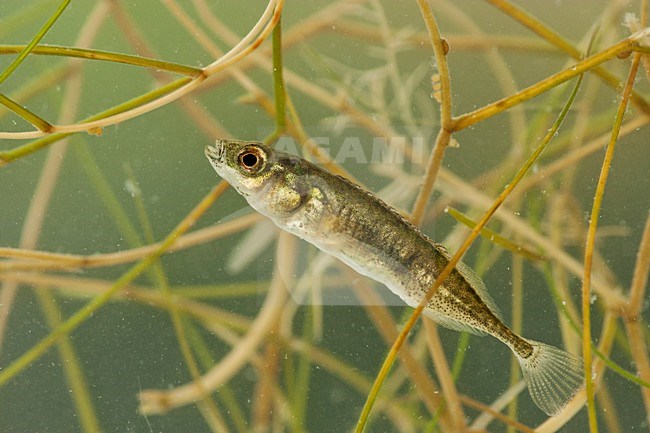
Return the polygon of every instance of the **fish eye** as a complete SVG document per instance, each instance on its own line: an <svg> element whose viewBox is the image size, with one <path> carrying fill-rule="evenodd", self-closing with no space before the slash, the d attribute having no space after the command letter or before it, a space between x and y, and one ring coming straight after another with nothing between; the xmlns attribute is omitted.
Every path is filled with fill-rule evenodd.
<svg viewBox="0 0 650 433"><path fill-rule="evenodd" d="M243 155L242 154L241 160L242 164L248 168L252 168L253 167L258 163L258 159L256 155L252 153L247 153Z"/></svg>
<svg viewBox="0 0 650 433"><path fill-rule="evenodd" d="M252 174L258 173L263 169L265 164L266 156L262 149L255 147L246 147L239 153L238 158L238 165L246 172Z"/></svg>

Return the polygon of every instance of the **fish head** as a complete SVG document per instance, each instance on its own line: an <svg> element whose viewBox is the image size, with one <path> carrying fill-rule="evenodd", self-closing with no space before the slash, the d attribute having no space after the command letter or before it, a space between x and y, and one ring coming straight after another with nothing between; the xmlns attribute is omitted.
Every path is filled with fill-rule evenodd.
<svg viewBox="0 0 650 433"><path fill-rule="evenodd" d="M304 193L296 182L296 176L294 168L299 163L300 159L292 155L274 150L259 142L216 139L214 146L206 146L205 153L212 166L219 175L230 184L247 200L249 204L259 212L273 219L289 216L304 200Z"/></svg>
<svg viewBox="0 0 650 433"><path fill-rule="evenodd" d="M270 160L273 154L271 149L259 142L223 140L217 139L214 146L206 146L205 151L206 156L217 173L234 187L238 192L244 196L256 195L265 187L274 171Z"/></svg>

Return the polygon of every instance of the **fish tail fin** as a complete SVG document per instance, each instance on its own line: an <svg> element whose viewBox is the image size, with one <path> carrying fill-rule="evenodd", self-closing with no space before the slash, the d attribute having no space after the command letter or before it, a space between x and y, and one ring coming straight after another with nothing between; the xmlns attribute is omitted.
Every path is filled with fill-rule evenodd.
<svg viewBox="0 0 650 433"><path fill-rule="evenodd" d="M537 406L547 414L551 416L557 415L584 385L584 370L582 360L575 356L553 346L530 340L526 340L533 348L533 352L529 357L524 358L515 353L523 373L523 376L532 399Z"/></svg>

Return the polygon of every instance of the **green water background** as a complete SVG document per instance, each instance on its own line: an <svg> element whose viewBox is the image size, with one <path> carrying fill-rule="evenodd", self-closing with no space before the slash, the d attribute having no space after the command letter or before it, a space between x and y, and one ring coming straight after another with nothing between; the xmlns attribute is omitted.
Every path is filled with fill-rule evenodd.
<svg viewBox="0 0 650 433"><path fill-rule="evenodd" d="M155 431L170 432L209 431L193 406L179 409L169 416L144 418L138 414L136 395L141 388L166 388L190 381L167 313L141 304L119 302L106 305L71 336L87 377L104 431L138 432ZM157 240L165 236L218 180L203 156L203 147L213 141L198 130L177 105L171 105L106 130L101 137L82 135L73 137L70 146L87 146L130 218L137 220L132 198L126 189L126 163L134 170ZM90 184L72 147L67 154L37 246L41 250L65 253L92 254L129 248ZM648 131L641 131L623 139L615 158L600 225L623 225L629 229L627 236L604 238L597 247L623 287L629 286L639 239L650 202ZM80 431L57 352L52 350L0 390L0 431L9 433ZM360 305L324 306L324 336L320 344L370 377L377 371L387 350ZM0 169L0 246L16 246L46 152L42 151ZM457 135L461 148L448 150L444 165L465 178L472 178L498 164L510 148L507 116L501 115ZM345 431L354 424L364 398L330 375L314 367L310 388L306 428L312 432ZM86 61L81 117L87 116L145 91L151 83L146 72L130 66ZM175 22L158 2L141 2L126 5L161 58L191 65L206 65L212 60ZM286 67L320 83L329 77L318 65L310 62L310 51L360 70L380 64L363 42L340 35L334 28L286 52ZM486 403L497 397L506 385L510 352L495 340L472 338L458 389ZM235 236L163 258L164 269L172 286L215 284L235 279L224 271L226 260L239 239ZM235 102L245 92L232 83L196 97L235 137L260 140L274 123L256 107ZM502 96L492 77L475 62L483 62L477 52L452 52L450 58L455 113L465 112ZM22 287L16 299L0 359L4 366L35 344L49 331L30 287ZM525 278L524 335L558 344L557 315L540 272L527 265ZM604 2L521 2L528 10L573 41L583 36L601 13ZM564 56L509 51L506 56L520 89L563 67ZM630 431L643 431L645 415L637 388L617 378L609 382L622 420L629 420ZM463 1L461 5L487 33L530 35L526 30L480 1ZM241 35L255 22L262 8L261 1L222 1L213 6L220 17ZM71 46L92 2L73 2L43 43ZM504 254L484 276L487 284L508 321L510 304L510 259ZM602 156L600 152L581 163L576 194L585 210L589 209ZM28 17L19 27L3 33L0 24L0 44L26 43L53 8L54 2L45 2L40 19ZM62 60L31 56L1 88L11 90ZM416 4L407 2L400 6L384 4L391 26L424 29ZM243 200L230 190L197 225L204 228L246 207ZM308 129L321 130L320 121L332 113L294 91L294 101ZM44 118L57 119L63 90L59 86L42 93L28 104ZM131 52L119 30L110 23L101 31L94 48ZM283 20L286 29L328 2L288 2ZM257 378L253 369L247 368L230 383L245 407ZM410 49L399 55L400 70L407 71L423 63L432 64L430 48ZM261 295L216 302L242 314L254 315L264 299ZM243 278L269 278L272 269L270 248ZM385 185L385 179L374 177L368 167L349 164L345 167L374 189ZM439 240L456 224L448 217L425 226L425 231ZM120 267L80 272L80 276L115 280L128 268ZM5 0L0 5L0 23L26 2ZM80 300L58 296L65 317L84 305ZM458 333L441 331L450 358L454 354ZM521 405L529 419L544 419L524 395ZM263 88L271 90L269 74L254 71L251 75ZM603 89L603 98L597 104L612 104L617 97L611 89ZM544 108L539 98L526 105L528 116ZM216 343L212 350L216 361L227 353L227 347ZM427 73L417 89L428 98L430 91ZM0 120L3 131L15 129L11 115ZM457 30L442 17L442 31L452 33ZM571 428L584 428L585 416L578 416ZM397 318L404 316L405 307L390 307ZM372 432L391 425L378 419ZM0 68L4 68L13 56L0 56ZM2 141L2 150L15 146L16 142ZM628 404L623 403L630 392L636 397ZM574 280L571 288L576 294L580 283Z"/></svg>

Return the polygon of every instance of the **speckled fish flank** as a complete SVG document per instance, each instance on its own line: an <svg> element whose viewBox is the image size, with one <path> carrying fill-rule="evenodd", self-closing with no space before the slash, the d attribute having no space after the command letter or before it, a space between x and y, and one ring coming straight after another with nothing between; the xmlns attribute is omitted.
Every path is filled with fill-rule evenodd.
<svg viewBox="0 0 650 433"><path fill-rule="evenodd" d="M299 157L272 149L258 142L217 140L214 147L206 147L206 155L217 173L234 187L254 209L271 219L276 225L336 257L360 273L384 284L410 306L416 307L452 256L442 245L434 242L380 199L344 178L334 175ZM425 308L424 314L440 324L453 329L475 333L493 335L512 350L520 364L534 402L549 415L557 414L582 386L582 364L579 359L554 347L517 336L504 324L481 279L466 265L459 263Z"/></svg>

